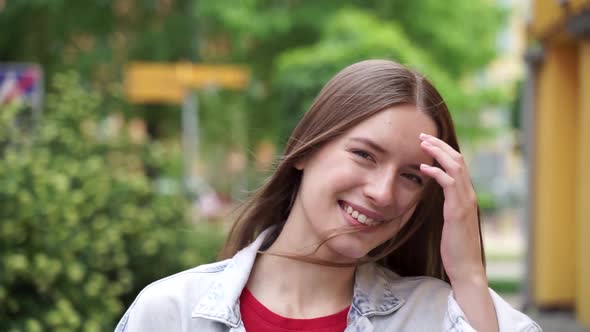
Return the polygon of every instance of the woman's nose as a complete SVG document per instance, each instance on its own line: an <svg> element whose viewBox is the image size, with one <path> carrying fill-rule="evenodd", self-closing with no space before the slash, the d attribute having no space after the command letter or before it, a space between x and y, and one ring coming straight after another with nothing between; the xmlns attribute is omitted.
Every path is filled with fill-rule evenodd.
<svg viewBox="0 0 590 332"><path fill-rule="evenodd" d="M388 171L380 174L376 174L365 186L364 191L365 194L376 206L383 207L389 206L393 204L393 197L395 177L395 172Z"/></svg>

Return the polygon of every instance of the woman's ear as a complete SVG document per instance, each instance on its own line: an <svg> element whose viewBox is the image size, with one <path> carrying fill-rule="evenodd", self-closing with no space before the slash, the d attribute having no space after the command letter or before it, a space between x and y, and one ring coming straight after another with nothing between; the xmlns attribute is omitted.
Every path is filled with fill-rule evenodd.
<svg viewBox="0 0 590 332"><path fill-rule="evenodd" d="M307 164L309 160L313 155L314 154L308 153L306 154L295 161L294 166L297 170L302 171L303 171Z"/></svg>
<svg viewBox="0 0 590 332"><path fill-rule="evenodd" d="M307 161L303 158L295 162L294 166L297 170L302 171L305 167L305 161Z"/></svg>

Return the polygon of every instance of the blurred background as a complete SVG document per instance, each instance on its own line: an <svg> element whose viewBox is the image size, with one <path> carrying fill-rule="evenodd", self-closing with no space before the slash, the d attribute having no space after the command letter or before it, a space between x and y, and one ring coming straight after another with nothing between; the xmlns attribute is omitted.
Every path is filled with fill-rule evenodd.
<svg viewBox="0 0 590 332"><path fill-rule="evenodd" d="M141 289L159 278L214 260L232 223L231 211L266 178L295 124L330 77L350 63L369 58L392 59L420 70L435 83L451 109L481 204L490 285L518 309L532 316L546 331L590 331L590 160L590 1L544 0L369 0L363 1L231 0L0 0L0 331L110 331Z"/></svg>

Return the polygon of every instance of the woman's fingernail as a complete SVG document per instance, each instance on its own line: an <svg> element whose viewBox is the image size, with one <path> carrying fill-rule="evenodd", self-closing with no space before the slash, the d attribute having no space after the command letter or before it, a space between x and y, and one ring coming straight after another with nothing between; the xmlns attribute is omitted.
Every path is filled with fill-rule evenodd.
<svg viewBox="0 0 590 332"><path fill-rule="evenodd" d="M422 143L421 141L422 145L427 147L431 147L434 145L428 141L422 141Z"/></svg>
<svg viewBox="0 0 590 332"><path fill-rule="evenodd" d="M424 133L422 133L418 136L422 139L426 139L430 136Z"/></svg>

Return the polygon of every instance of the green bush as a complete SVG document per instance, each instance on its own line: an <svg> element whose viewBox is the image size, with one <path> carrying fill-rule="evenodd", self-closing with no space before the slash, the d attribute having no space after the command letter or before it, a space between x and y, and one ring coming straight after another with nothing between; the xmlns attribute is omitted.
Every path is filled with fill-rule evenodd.
<svg viewBox="0 0 590 332"><path fill-rule="evenodd" d="M487 214L492 214L498 210L498 204L497 200L494 195L494 194L488 191L480 191L477 195L478 199L478 203L482 213Z"/></svg>
<svg viewBox="0 0 590 332"><path fill-rule="evenodd" d="M213 260L221 243L221 231L212 226L193 226L186 218L187 203L181 194L162 194L157 192L149 175L157 174L162 161L166 159L166 150L156 144L132 144L124 138L110 138L99 135L97 113L101 98L82 89L76 74L57 76L54 86L55 93L49 96L42 122L33 130L24 130L19 119L22 115L18 108L4 107L0 112L0 331L99 331L112 330L116 322L143 286L155 280L183 269Z"/></svg>

